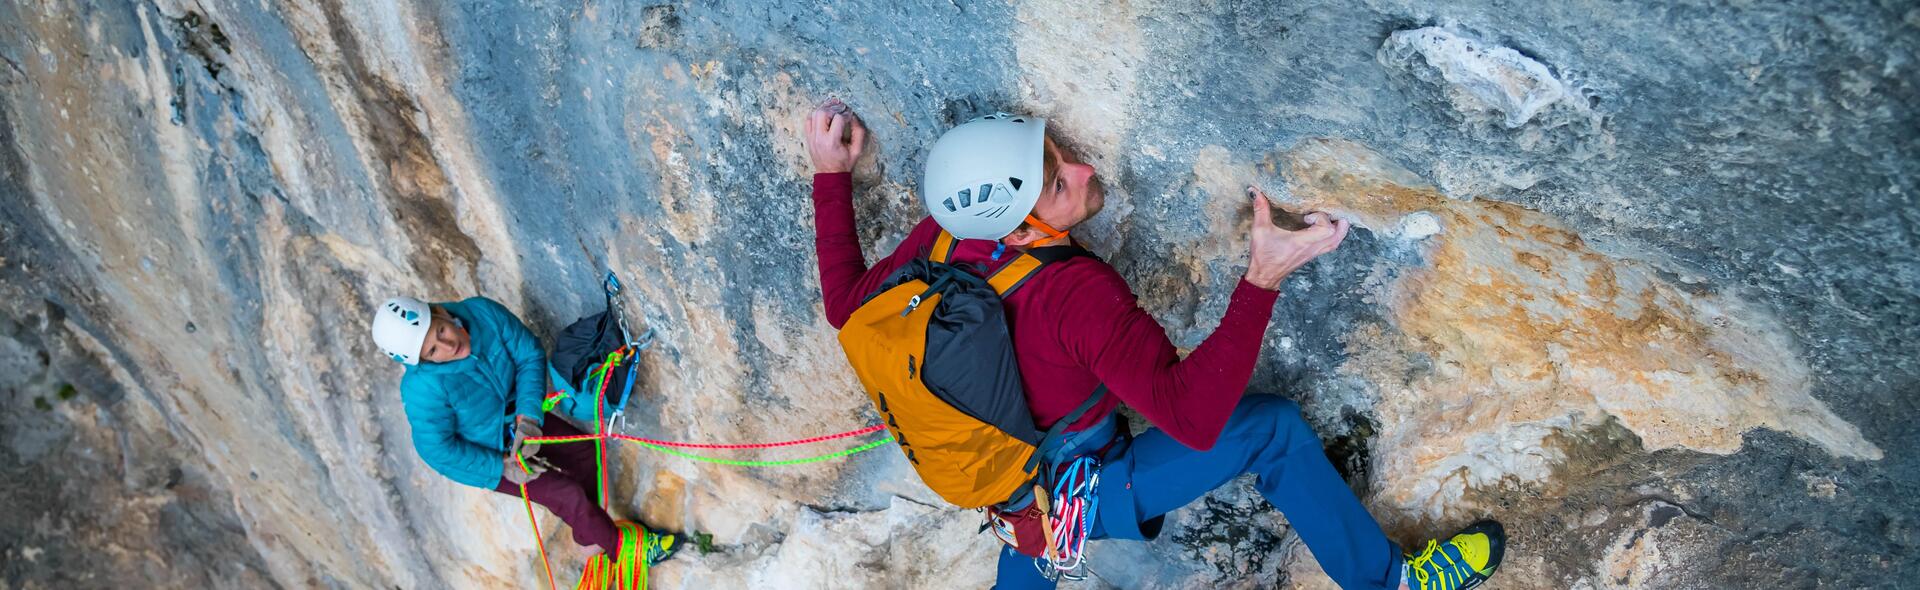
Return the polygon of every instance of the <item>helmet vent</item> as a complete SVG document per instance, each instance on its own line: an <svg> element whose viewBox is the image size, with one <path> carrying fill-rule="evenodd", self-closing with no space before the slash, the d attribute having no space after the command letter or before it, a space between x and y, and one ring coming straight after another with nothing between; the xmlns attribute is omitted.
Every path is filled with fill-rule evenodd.
<svg viewBox="0 0 1920 590"><path fill-rule="evenodd" d="M1010 177L1008 179L1009 183L1014 191L1018 191L1024 182L1020 178Z"/></svg>
<svg viewBox="0 0 1920 590"><path fill-rule="evenodd" d="M1020 178L1008 177L1009 184L983 183L977 186L958 190L954 196L943 199L940 203L950 213L956 213L963 209L976 210L972 215L976 217L997 218L1010 208L1015 198L1015 189L1009 188L1008 184L1018 187L1024 183ZM998 208L990 207L989 203Z"/></svg>
<svg viewBox="0 0 1920 590"><path fill-rule="evenodd" d="M1022 118L1014 118L1011 122L1018 123L1023 123L1026 121Z"/></svg>

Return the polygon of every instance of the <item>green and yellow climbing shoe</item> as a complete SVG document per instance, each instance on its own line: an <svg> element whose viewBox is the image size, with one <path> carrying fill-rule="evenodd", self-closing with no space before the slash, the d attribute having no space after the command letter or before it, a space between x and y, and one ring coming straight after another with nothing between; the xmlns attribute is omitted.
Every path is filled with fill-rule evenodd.
<svg viewBox="0 0 1920 590"><path fill-rule="evenodd" d="M1497 521L1481 521L1465 528L1445 542L1431 541L1420 554L1406 556L1405 579L1410 590L1465 590L1477 587L1491 577L1499 566L1503 556L1506 537L1503 527Z"/></svg>
<svg viewBox="0 0 1920 590"><path fill-rule="evenodd" d="M648 566L656 565L670 558L679 548L676 536L672 534L647 531L643 543Z"/></svg>

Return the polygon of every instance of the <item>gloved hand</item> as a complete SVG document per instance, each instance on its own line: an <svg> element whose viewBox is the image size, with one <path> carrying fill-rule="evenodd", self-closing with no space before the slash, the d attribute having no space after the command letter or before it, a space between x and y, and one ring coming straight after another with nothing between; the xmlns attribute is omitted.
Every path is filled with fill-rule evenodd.
<svg viewBox="0 0 1920 590"><path fill-rule="evenodd" d="M520 461L513 454L507 454L503 460L503 477L510 482L517 485L524 485L544 473L546 469L544 462L529 460L525 463L527 469L523 469ZM531 472L526 470L531 468Z"/></svg>
<svg viewBox="0 0 1920 590"><path fill-rule="evenodd" d="M526 445L526 439L543 436L542 430L534 423L532 419L525 416L515 416L515 429L512 443L509 449L509 459L515 452L530 457L538 453L540 445Z"/></svg>

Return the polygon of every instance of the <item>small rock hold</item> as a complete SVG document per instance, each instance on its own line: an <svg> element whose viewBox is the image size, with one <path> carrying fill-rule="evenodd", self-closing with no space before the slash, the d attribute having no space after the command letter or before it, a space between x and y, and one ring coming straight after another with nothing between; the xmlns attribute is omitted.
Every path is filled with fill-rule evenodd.
<svg viewBox="0 0 1920 590"><path fill-rule="evenodd" d="M1804 473L1799 476L1805 484L1807 493L1810 497L1829 500L1833 499L1838 495L1839 487L1837 479L1830 475L1817 475Z"/></svg>
<svg viewBox="0 0 1920 590"><path fill-rule="evenodd" d="M642 23L636 43L637 48L654 49L672 45L678 36L680 20L673 5L657 5L646 7L643 12Z"/></svg>
<svg viewBox="0 0 1920 590"><path fill-rule="evenodd" d="M187 322L184 327L185 331L190 334L197 332L197 326L191 322Z"/></svg>
<svg viewBox="0 0 1920 590"><path fill-rule="evenodd" d="M1395 232L1403 239L1409 241L1420 240L1443 232L1440 222L1433 214L1422 211L1405 215L1399 222Z"/></svg>

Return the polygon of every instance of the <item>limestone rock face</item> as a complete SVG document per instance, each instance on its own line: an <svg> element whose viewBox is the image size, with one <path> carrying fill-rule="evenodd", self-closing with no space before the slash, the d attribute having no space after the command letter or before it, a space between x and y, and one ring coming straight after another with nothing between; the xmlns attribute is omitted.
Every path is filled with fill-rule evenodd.
<svg viewBox="0 0 1920 590"><path fill-rule="evenodd" d="M1109 206L1075 235L1119 270L1180 347L1197 346L1214 328L1246 260L1247 184L1261 184L1287 208L1325 210L1355 223L1346 245L1288 279L1251 388L1299 399L1338 464L1394 539L1410 546L1484 516L1503 519L1514 540L1495 588L1899 587L1920 574L1920 464L1913 392L1920 381L1920 131L1920 10L1901 2L1716 3L1291 2L373 2L361 0L0 1L0 401L0 574L9 588L124 587L537 588L546 582L519 500L450 483L418 461L396 391L400 373L364 332L371 306L392 293L442 300L484 293L514 309L543 337L600 306L599 277L619 272L634 321L657 330L624 433L706 443L781 440L861 428L875 420L818 304L802 114L828 96L848 101L873 131L854 196L868 255L884 255L922 215L916 194L925 147L952 124L1001 109L1047 116L1063 141L1101 171ZM977 532L978 515L943 505L891 449L808 466L751 469L699 463L624 445L612 453L618 513L712 539L653 572L659 588L971 588L991 585L997 542ZM1331 586L1288 524L1242 479L1173 514L1159 541L1094 543L1088 588ZM564 585L581 565L565 528L543 513L541 527ZM780 460L810 449L728 454Z"/></svg>

